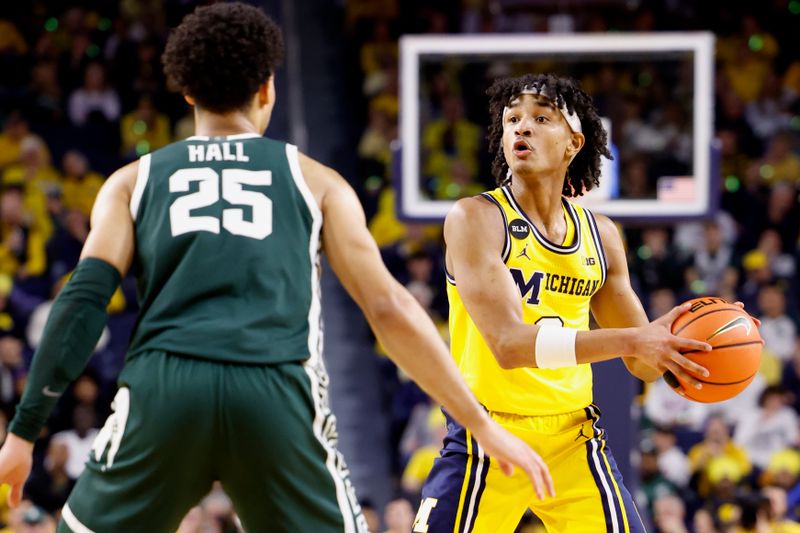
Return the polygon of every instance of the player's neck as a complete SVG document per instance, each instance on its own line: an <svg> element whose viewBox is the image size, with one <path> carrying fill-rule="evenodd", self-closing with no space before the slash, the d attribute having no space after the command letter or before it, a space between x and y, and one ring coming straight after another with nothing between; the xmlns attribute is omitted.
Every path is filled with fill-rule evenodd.
<svg viewBox="0 0 800 533"><path fill-rule="evenodd" d="M535 222L541 223L548 234L552 230L564 227L565 221L562 206L562 188L557 180L549 179L533 179L525 180L518 177L513 177L511 187L515 198L528 216Z"/></svg>
<svg viewBox="0 0 800 533"><path fill-rule="evenodd" d="M214 113L195 108L195 134L199 136L215 137L233 135L247 133L263 134L257 127L253 118L240 111L222 114Z"/></svg>

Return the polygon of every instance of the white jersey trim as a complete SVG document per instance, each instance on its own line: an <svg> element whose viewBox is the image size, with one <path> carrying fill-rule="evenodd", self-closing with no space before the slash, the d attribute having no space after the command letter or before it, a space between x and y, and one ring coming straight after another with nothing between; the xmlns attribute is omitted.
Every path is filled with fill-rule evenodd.
<svg viewBox="0 0 800 533"><path fill-rule="evenodd" d="M225 136L220 136L219 139L222 140L238 140L254 138L259 138L263 136L255 133L242 133L240 134L236 134ZM211 140L211 137L207 136L194 135L189 137L184 140L189 141L207 141Z"/></svg>
<svg viewBox="0 0 800 533"><path fill-rule="evenodd" d="M609 507L609 511L612 521L612 533L621 533L620 522L617 512L617 502L612 485L607 475L607 471L604 467L604 462L600 455L599 447L600 445L600 435L598 430L596 424L599 419L599 415L591 404L588 408L592 416L593 437L591 440L591 456L597 473L601 480L603 490L604 490Z"/></svg>
<svg viewBox="0 0 800 533"><path fill-rule="evenodd" d="M136 182L132 194L130 202L130 208L132 219L136 220L139 207L145 188L149 179L151 159L151 154L146 154L140 158Z"/></svg>
<svg viewBox="0 0 800 533"><path fill-rule="evenodd" d="M472 493L471 493L465 524L465 531L470 531L474 513L475 515L477 511L476 501L483 484L482 480L485 458L485 454L483 449L475 438L474 442L477 449L478 462L475 474L475 479Z"/></svg>
<svg viewBox="0 0 800 533"><path fill-rule="evenodd" d="M95 533L87 527L77 519L71 510L68 504L65 504L62 509L62 517L64 521L74 533Z"/></svg>
<svg viewBox="0 0 800 533"><path fill-rule="evenodd" d="M320 282L319 261L319 240L322 223L322 213L308 186L300 166L297 147L286 143L286 156L294 182L303 197L312 217L312 228L309 243L309 257L311 264L311 280L312 298L308 316L309 334L308 344L311 364L320 364L322 347Z"/></svg>
<svg viewBox="0 0 800 533"><path fill-rule="evenodd" d="M312 216L312 229L309 241L309 259L311 263L311 281L312 297L308 319L309 332L308 345L310 356L304 367L310 380L315 410L313 425L314 434L326 452L326 467L332 478L336 490L337 502L343 517L346 533L356 533L353 509L350 504L346 484L337 467L338 452L323 434L328 421L333 417L327 404L327 392L321 380L327 376L321 354L322 344L319 259L319 239L322 222L322 213L305 179L300 166L298 148L294 145L286 144L286 155L292 177Z"/></svg>

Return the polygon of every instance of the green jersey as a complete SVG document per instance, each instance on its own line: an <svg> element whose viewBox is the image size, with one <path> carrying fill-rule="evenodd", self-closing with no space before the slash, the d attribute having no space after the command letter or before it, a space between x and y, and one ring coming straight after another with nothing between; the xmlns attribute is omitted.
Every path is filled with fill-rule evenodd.
<svg viewBox="0 0 800 533"><path fill-rule="evenodd" d="M133 266L138 282L140 313L132 337L128 359L146 350L163 350L216 361L258 364L271 364L303 360L320 352L319 237L322 215L302 175L296 147L249 133L224 137L191 137L142 157L130 207L135 224L135 252Z"/></svg>

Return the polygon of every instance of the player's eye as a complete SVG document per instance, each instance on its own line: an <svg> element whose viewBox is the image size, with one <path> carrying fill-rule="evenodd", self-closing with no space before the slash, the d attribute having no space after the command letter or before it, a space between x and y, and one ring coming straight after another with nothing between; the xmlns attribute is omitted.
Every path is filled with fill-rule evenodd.
<svg viewBox="0 0 800 533"><path fill-rule="evenodd" d="M539 123L546 123L549 119L548 117L541 115L539 116L537 116L535 120Z"/></svg>
<svg viewBox="0 0 800 533"><path fill-rule="evenodd" d="M515 123L519 122L519 118L515 116L512 116L507 120L511 123Z"/></svg>

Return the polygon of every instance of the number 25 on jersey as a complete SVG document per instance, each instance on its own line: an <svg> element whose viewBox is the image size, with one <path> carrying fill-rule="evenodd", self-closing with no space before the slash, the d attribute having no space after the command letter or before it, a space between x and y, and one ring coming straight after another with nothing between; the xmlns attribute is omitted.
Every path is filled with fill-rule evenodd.
<svg viewBox="0 0 800 533"><path fill-rule="evenodd" d="M255 239L262 240L271 234L273 229L272 200L262 193L243 189L243 185L258 186L269 186L272 182L272 173L266 170L256 171L232 168L222 170L222 198L231 204L251 207L251 220L245 220L244 209L236 207L227 208L222 211L221 226L230 233ZM198 231L207 231L216 234L220 234L220 221L216 216L192 215L191 211L216 204L220 198L220 175L212 168L179 169L169 177L169 192L189 192L191 182L199 182L198 191L177 198L170 207L170 221L172 237Z"/></svg>

